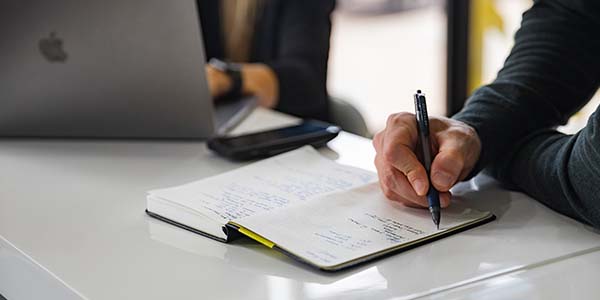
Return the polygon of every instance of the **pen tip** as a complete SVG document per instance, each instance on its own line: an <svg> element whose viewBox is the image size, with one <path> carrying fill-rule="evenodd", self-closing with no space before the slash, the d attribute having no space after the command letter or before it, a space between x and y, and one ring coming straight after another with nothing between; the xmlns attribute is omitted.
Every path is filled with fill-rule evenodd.
<svg viewBox="0 0 600 300"><path fill-rule="evenodd" d="M437 230L439 230L439 224L437 224Z"/></svg>
<svg viewBox="0 0 600 300"><path fill-rule="evenodd" d="M420 88L418 91L417 89L417 93L420 94L421 92Z"/></svg>

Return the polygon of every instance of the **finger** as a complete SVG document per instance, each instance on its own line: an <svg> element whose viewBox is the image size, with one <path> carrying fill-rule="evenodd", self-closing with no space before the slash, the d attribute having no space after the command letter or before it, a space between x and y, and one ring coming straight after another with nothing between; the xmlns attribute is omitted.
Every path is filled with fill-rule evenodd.
<svg viewBox="0 0 600 300"><path fill-rule="evenodd" d="M413 151L405 145L398 143L398 141L387 142L387 136L384 140L383 153L384 160L390 165L406 176L411 185L414 192L419 195L422 196L426 194L429 187L428 177L426 171L417 158Z"/></svg>
<svg viewBox="0 0 600 300"><path fill-rule="evenodd" d="M392 168L392 172L395 173L394 180L395 178L395 186L392 187L392 191L398 193L402 198L402 203L408 206L413 207L425 208L428 207L428 201L426 196L421 196L416 193L410 183L406 176L403 174L393 169Z"/></svg>
<svg viewBox="0 0 600 300"><path fill-rule="evenodd" d="M389 200L399 202L404 205L409 207L416 208L425 208L425 206L416 203L407 199L400 194L392 190L387 187L382 185L382 190L384 194Z"/></svg>
<svg viewBox="0 0 600 300"><path fill-rule="evenodd" d="M396 191L396 189L386 188L388 190L384 190L384 193L388 199L399 202L406 206L414 208L428 208L429 204L426 197L418 196L413 193L412 195L402 194ZM440 204L441 208L446 208L450 205L451 199L451 192L440 192L439 195ZM407 181L405 180L407 186L409 186Z"/></svg>
<svg viewBox="0 0 600 300"><path fill-rule="evenodd" d="M402 198L402 203L408 206L412 207L425 208L429 207L429 203L426 196L420 196L414 193L414 192L410 187L410 185L405 177L396 176L396 188L391 191L398 193ZM447 191L448 192L439 192L439 196L440 206L443 208L449 207L451 198L451 193Z"/></svg>
<svg viewBox="0 0 600 300"><path fill-rule="evenodd" d="M439 195L440 202L440 206L443 208L445 208L449 206L451 201L451 192L440 192Z"/></svg>
<svg viewBox="0 0 600 300"><path fill-rule="evenodd" d="M424 168L413 151L417 142L417 135L416 121L413 114L405 113L398 113L390 116L388 120L382 141L382 154L385 160L405 175L416 193L421 196L425 195L429 187L429 183L426 172Z"/></svg>
<svg viewBox="0 0 600 300"><path fill-rule="evenodd" d="M391 166L387 164L378 156L375 161L376 167L378 171L379 181L385 195L391 200L399 201L408 206L415 207L427 207L427 201L425 197L417 195L405 176L405 175L395 169Z"/></svg>
<svg viewBox="0 0 600 300"><path fill-rule="evenodd" d="M378 155L375 160L375 164L378 171L380 185L385 196L392 201L397 201L407 206L417 208L424 208L428 206L426 198L416 195L404 175L398 172L381 162L382 161ZM451 192L440 192L440 204L443 209L450 205L451 196Z"/></svg>
<svg viewBox="0 0 600 300"><path fill-rule="evenodd" d="M396 201L401 203L406 206L414 208L427 208L428 206L427 200L425 199L422 201L417 202L413 201L390 189L387 189L387 191L384 190L384 193L389 200ZM451 192L440 192L439 195L440 204L441 208L446 208L450 205L451 199Z"/></svg>

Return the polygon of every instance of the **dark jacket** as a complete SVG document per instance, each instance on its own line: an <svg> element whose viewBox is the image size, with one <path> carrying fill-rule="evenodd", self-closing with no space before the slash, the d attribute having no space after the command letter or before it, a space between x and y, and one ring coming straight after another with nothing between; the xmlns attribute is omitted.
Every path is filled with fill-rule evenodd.
<svg viewBox="0 0 600 300"><path fill-rule="evenodd" d="M477 90L462 111L454 117L472 125L478 132L482 142L482 151L479 167L489 167L495 177L510 186L518 188L559 212L600 228L600 108L591 116L586 127L575 135L565 135L555 130L556 126L566 123L570 117L589 101L600 85L600 0L537 0L531 9L524 14L521 26L515 37L515 45L503 68L494 82Z"/></svg>
<svg viewBox="0 0 600 300"><path fill-rule="evenodd" d="M306 118L314 118L322 120L329 120L328 97L326 86L328 57L330 42L331 22L330 17L335 5L335 0L266 0L262 11L257 20L251 51L250 62L258 62L263 63L271 67L277 75L279 82L279 102L276 109L283 112ZM198 0L199 11L202 27L207 59L214 57L224 59L224 45L222 35L219 8L219 0Z"/></svg>

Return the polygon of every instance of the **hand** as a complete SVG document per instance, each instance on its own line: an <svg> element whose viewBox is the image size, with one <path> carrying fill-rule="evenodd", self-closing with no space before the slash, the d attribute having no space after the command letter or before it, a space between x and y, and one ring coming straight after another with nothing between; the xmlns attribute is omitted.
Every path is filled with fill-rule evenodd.
<svg viewBox="0 0 600 300"><path fill-rule="evenodd" d="M209 65L206 65L206 70L207 78L209 89L213 98L216 98L225 94L230 90L233 83L229 76L223 72Z"/></svg>
<svg viewBox="0 0 600 300"><path fill-rule="evenodd" d="M429 183L426 171L415 153L417 146L418 136L415 115L410 113L398 113L390 116L384 130L375 135L373 142L376 152L375 165L377 169L381 187L386 197L412 207L428 207L426 196L429 187ZM459 121L441 117L430 117L430 132L434 157L431 169L431 178L433 185L440 193L440 202L442 207L447 207L450 203L451 196L449 189L469 174L478 160L481 150L481 142L475 130L468 125Z"/></svg>
<svg viewBox="0 0 600 300"><path fill-rule="evenodd" d="M271 108L275 107L278 103L279 89L279 84L278 79L274 71L264 64L241 64L242 88L242 94L247 95L252 95L256 97L260 106ZM214 99L225 94L232 88L232 81L227 74L207 64L206 70L208 85Z"/></svg>
<svg viewBox="0 0 600 300"><path fill-rule="evenodd" d="M256 97L259 105L263 107L272 108L276 106L278 102L279 92L279 84L277 76L273 70L269 66L258 63L252 64L244 64L242 68L243 85L242 89L244 94L248 95L252 95Z"/></svg>

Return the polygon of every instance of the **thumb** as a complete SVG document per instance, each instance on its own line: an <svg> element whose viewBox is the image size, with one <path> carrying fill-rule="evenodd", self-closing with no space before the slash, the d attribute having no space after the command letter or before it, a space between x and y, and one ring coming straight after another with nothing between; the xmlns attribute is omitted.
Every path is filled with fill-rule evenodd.
<svg viewBox="0 0 600 300"><path fill-rule="evenodd" d="M460 175L464 170L466 153L464 153L464 148L461 144L460 140L456 139L447 139L440 141L438 154L436 155L432 164L431 173L431 181L434 187L440 191L444 192L449 190L458 180Z"/></svg>

